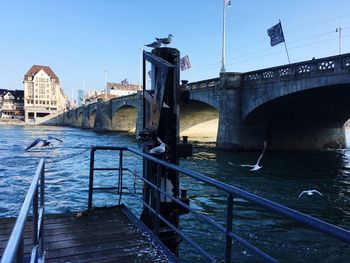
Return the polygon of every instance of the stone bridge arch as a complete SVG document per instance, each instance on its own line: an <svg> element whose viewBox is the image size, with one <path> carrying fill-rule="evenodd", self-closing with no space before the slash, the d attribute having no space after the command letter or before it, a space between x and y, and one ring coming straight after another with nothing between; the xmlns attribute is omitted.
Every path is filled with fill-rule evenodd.
<svg viewBox="0 0 350 263"><path fill-rule="evenodd" d="M141 128L142 124L142 101L140 96L136 95L127 96L122 98L116 99L111 102L111 130L117 131L130 132L135 132Z"/></svg>
<svg viewBox="0 0 350 263"><path fill-rule="evenodd" d="M89 112L89 115L88 124L87 128L94 128L96 117L96 111L98 110L94 109L93 110Z"/></svg>
<svg viewBox="0 0 350 263"><path fill-rule="evenodd" d="M244 121L244 125L253 126L265 127L262 131L269 142L270 148L291 149L342 148L346 147L345 134L344 125L350 117L350 111L348 98L350 97L350 84L341 84L339 85L334 85L310 88L278 97L263 104L251 111Z"/></svg>
<svg viewBox="0 0 350 263"><path fill-rule="evenodd" d="M112 130L117 131L130 132L134 132L136 131L136 127L138 110L135 106L129 105L123 105L116 110L112 116L112 123L111 121Z"/></svg>
<svg viewBox="0 0 350 263"><path fill-rule="evenodd" d="M190 100L189 104L184 104L180 105L180 136L188 136L190 139L195 140L198 138L199 140L216 141L217 133L218 129L219 115L219 110L216 108L204 102L195 100Z"/></svg>
<svg viewBox="0 0 350 263"><path fill-rule="evenodd" d="M307 90L323 89L332 86L350 85L350 57L347 53L346 55L325 58L313 60L267 69L245 73L243 75L243 81L244 85L242 93L242 118L245 119L250 113L260 106L268 102L287 95Z"/></svg>
<svg viewBox="0 0 350 263"><path fill-rule="evenodd" d="M83 115L83 107L81 107L77 109L76 112L76 119L75 126L78 127L82 127Z"/></svg>

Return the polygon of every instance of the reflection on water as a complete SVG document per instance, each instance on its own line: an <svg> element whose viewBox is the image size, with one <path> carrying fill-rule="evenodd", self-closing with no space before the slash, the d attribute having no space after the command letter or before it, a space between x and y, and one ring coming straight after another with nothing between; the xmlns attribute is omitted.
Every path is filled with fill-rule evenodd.
<svg viewBox="0 0 350 263"><path fill-rule="evenodd" d="M350 149L318 152L266 152L261 163L262 169L252 173L248 167L240 167L244 163L255 163L261 152L232 152L215 150L214 144L198 145L194 147L194 157L181 161L181 165L199 172L233 186L243 189L344 228L350 229ZM14 216L18 213L40 158L46 158L46 204L48 213L74 211L86 208L89 165L89 149L91 145L130 145L138 147L135 137L116 133L98 133L77 129L58 127L8 127L0 126L0 135L0 217ZM283 262L297 261L302 262L345 262L350 256L349 247L326 236L315 233L279 216L257 207L241 198L234 197L234 232ZM181 177L181 187L188 189L188 194L191 200L191 207L211 218L222 225L226 225L226 194L188 177ZM192 215L188 214L181 217L181 229L214 254L221 255L225 244L223 236L215 230ZM57 143L51 148L34 147L32 151L24 152L25 147L36 137L46 138L49 134L64 140L63 144ZM233 250L236 261L243 262L257 262L261 261L235 241ZM117 166L118 153L112 152L98 153L97 166L102 167ZM113 194L96 193L96 205L116 204L117 196ZM202 258L195 256L193 251L186 244L180 247L186 256L181 259L187 262L201 262ZM125 160L125 165L131 168L141 174L141 160L131 156ZM114 183L115 174L111 172L95 180L102 186ZM318 189L325 197L315 195L298 198L301 191L307 189ZM122 200L140 212L140 207L126 195ZM142 185L131 176L127 182L132 186L135 182L140 190ZM238 165L231 166L228 162Z"/></svg>

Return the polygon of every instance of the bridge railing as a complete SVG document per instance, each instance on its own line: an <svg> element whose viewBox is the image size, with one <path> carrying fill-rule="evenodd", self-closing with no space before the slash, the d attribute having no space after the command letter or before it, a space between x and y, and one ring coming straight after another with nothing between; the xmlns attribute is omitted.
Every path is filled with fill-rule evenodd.
<svg viewBox="0 0 350 263"><path fill-rule="evenodd" d="M350 245L350 231L338 227L284 206L258 196L238 188L221 182L199 173L170 163L157 158L149 154L144 153L130 147L92 146L90 156L90 171L89 184L88 209L92 209L93 205L93 190L111 190L116 189L119 194L119 203L120 205L123 190L127 190L148 208L155 218L154 223L154 232L158 234L160 221L174 231L200 254L212 262L216 262L216 258L206 251L191 238L186 235L181 229L177 227L160 213L160 203L162 198L169 199L178 205L179 209L184 209L189 211L195 218L200 219L201 224L205 222L215 228L223 234L225 238L225 262L231 262L232 258L232 241L235 240L267 262L278 262L278 260L264 252L245 239L241 237L234 232L232 227L233 221L233 196L239 197L260 207L267 209L268 211L276 213L300 223L304 226L328 235L346 243ZM173 196L161 188L161 172L164 167L176 171L179 175L186 176L193 179L199 183L204 183L226 193L226 224L223 225L203 214L184 202L181 198ZM151 181L139 175L123 161L126 151L157 164L157 170L156 177ZM95 151L105 151L119 151L119 158L116 158L117 168L95 168ZM100 170L117 171L117 178L116 182L117 186L99 188L94 186L94 172ZM148 205L136 192L136 177L143 181L143 187L149 186L152 190L151 194L156 198L155 203L157 204L155 209ZM131 176L134 182L134 186L124 186L125 176Z"/></svg>
<svg viewBox="0 0 350 263"><path fill-rule="evenodd" d="M186 87L190 89L191 90L198 89L215 88L219 88L220 78L211 78L213 79L209 79L201 81L189 83L185 84L187 85L182 85L182 87Z"/></svg>
<svg viewBox="0 0 350 263"><path fill-rule="evenodd" d="M350 53L346 54L311 60L277 67L268 68L266 69L248 72L243 74L244 82L272 82L280 80L281 81L291 79L317 76L324 75L328 73L335 73L350 72Z"/></svg>
<svg viewBox="0 0 350 263"><path fill-rule="evenodd" d="M11 235L1 259L1 263L26 262L24 252L24 236L25 226L32 206L33 235L32 238L32 243L33 247L30 258L30 262L44 262L45 255L44 248L44 191L45 169L45 163L44 159L41 159L38 166L35 174L20 211L12 231Z"/></svg>

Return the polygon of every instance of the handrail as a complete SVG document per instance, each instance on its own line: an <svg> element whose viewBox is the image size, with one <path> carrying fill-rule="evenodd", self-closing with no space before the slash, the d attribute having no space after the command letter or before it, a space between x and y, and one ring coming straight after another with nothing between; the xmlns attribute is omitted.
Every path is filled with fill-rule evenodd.
<svg viewBox="0 0 350 263"><path fill-rule="evenodd" d="M94 146L91 149L91 156L94 156L95 150L111 150L128 151L153 162L171 169L195 179L208 184L221 190L226 192L228 196L227 201L227 221L226 228L220 225L203 215L197 212L184 203L179 199L170 195L161 189L160 189L158 185L142 178L143 182L157 191L157 195L163 195L170 198L173 201L192 212L198 217L204 220L212 225L222 232L226 233L226 262L230 262L231 254L232 238L236 240L267 261L271 262L275 262L277 261L232 232L232 228L230 226L232 223L232 196L235 195L253 203L268 210L282 215L287 218L292 219L302 224L320 232L326 234L346 243L350 244L350 231L333 225L313 217L304 214L297 211L271 201L235 187L221 182L196 172L178 166L162 160L148 154L139 151L131 147L120 147ZM150 210L156 217L160 219L181 236L183 237L180 230L175 230L173 225L169 225L166 219L160 215L158 211L151 209ZM89 204L92 205L92 193L89 192ZM201 251L196 248L190 239L184 238L201 253ZM119 167L120 174L124 169L123 167ZM93 187L91 184L88 189L93 191ZM118 185L121 190L126 188ZM91 177L94 174L90 174L90 182L92 182ZM93 166L89 168L93 171Z"/></svg>
<svg viewBox="0 0 350 263"><path fill-rule="evenodd" d="M33 179L24 201L18 217L12 231L11 235L1 259L1 263L22 262L24 261L24 238L23 234L25 225L27 221L30 208L33 202L33 247L32 256L35 262L37 257L42 259L44 256L43 236L44 236L43 230L44 218L44 187L45 167L45 163L44 159L41 159L37 168ZM39 187L40 185L40 208L38 201Z"/></svg>

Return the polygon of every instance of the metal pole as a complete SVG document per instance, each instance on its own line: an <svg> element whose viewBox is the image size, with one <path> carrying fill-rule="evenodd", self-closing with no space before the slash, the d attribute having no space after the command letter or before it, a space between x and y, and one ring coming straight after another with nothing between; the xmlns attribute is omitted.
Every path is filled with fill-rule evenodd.
<svg viewBox="0 0 350 263"><path fill-rule="evenodd" d="M33 215L32 219L33 229L33 242L32 240L33 246L36 246L38 243L38 208L38 188L37 188L34 195L33 206Z"/></svg>
<svg viewBox="0 0 350 263"><path fill-rule="evenodd" d="M225 72L225 39L226 23L226 0L223 0L223 23L222 40L222 61L221 59L222 66L220 72Z"/></svg>
<svg viewBox="0 0 350 263"><path fill-rule="evenodd" d="M289 65L290 64L290 60L288 51L285 38L284 35L283 33L283 35L284 41L284 45L285 47L288 60ZM279 20L280 25L281 24L281 20ZM283 32L283 31L282 29L282 34Z"/></svg>
<svg viewBox="0 0 350 263"><path fill-rule="evenodd" d="M92 206L93 189L93 185L94 167L94 156L95 150L96 149L92 148L90 154L90 167L89 184L88 202L88 210L91 210Z"/></svg>
<svg viewBox="0 0 350 263"><path fill-rule="evenodd" d="M339 34L339 56L341 54L342 44L342 28L340 27L338 28L336 28L336 32L340 33Z"/></svg>
<svg viewBox="0 0 350 263"><path fill-rule="evenodd" d="M44 238L45 234L44 232L45 226L44 228L45 220L45 216L44 218L45 210L45 202L44 198L45 186L45 162L43 162L43 163L40 180L40 207L42 211L41 220L41 225L39 225L40 229L40 237L39 235L40 241L39 239L40 245L39 243L40 249L40 255L42 256L44 252L45 248L44 247Z"/></svg>
<svg viewBox="0 0 350 263"><path fill-rule="evenodd" d="M120 150L119 161L119 175L118 186L119 198L118 205L122 204L121 203L122 193L122 188L123 188L122 184L124 183L122 183L123 177L122 179L123 175L123 152L124 151Z"/></svg>
<svg viewBox="0 0 350 263"><path fill-rule="evenodd" d="M154 227L156 235L159 236L160 220L159 222L160 206L161 200L160 189L162 188L161 185L161 178L162 174L161 172L161 168L160 164L157 165L156 184L157 187L156 192L156 208L155 221L155 225ZM163 189L166 193L166 189L167 188Z"/></svg>
<svg viewBox="0 0 350 263"><path fill-rule="evenodd" d="M232 250L232 238L229 234L229 232L232 232L233 211L233 196L232 194L228 194L227 201L227 215L226 234L226 250L225 261L226 263L231 262Z"/></svg>
<svg viewBox="0 0 350 263"><path fill-rule="evenodd" d="M105 82L104 93L107 94L107 76L108 72L106 68L105 71Z"/></svg>
<svg viewBox="0 0 350 263"><path fill-rule="evenodd" d="M288 60L289 65L290 64L290 60L288 51L285 40L284 43L285 47Z"/></svg>

